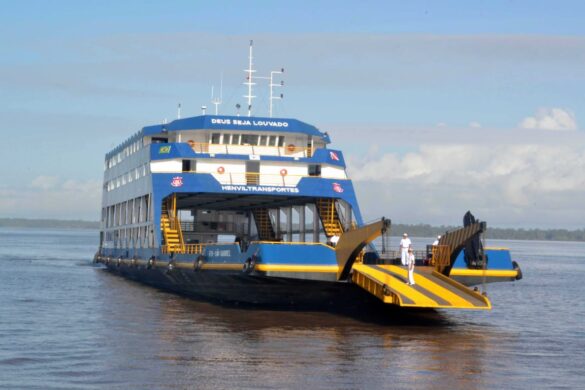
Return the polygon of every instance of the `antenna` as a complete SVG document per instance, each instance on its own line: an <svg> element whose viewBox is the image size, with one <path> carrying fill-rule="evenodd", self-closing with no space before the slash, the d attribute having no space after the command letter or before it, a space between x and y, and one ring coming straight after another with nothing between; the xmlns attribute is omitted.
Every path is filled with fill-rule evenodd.
<svg viewBox="0 0 585 390"><path fill-rule="evenodd" d="M221 73L220 82L220 94L219 98L215 97L214 96L214 86L212 86L211 95L211 101L215 106L215 115L218 115L218 108L221 103L222 103L223 87L223 72Z"/></svg>
<svg viewBox="0 0 585 390"><path fill-rule="evenodd" d="M177 119L181 119L181 103L178 103L177 114Z"/></svg>
<svg viewBox="0 0 585 390"><path fill-rule="evenodd" d="M253 64L253 40L250 40L249 53L249 66L247 70L244 70L247 74L246 82L243 84L248 86L248 94L242 97L247 98L248 104L248 116L251 116L252 103L252 99L256 97L252 95L252 86L256 84L253 81L253 74L257 71L252 68Z"/></svg>
<svg viewBox="0 0 585 390"><path fill-rule="evenodd" d="M283 96L284 97L282 93L278 96L274 96L273 93L273 87L283 87L284 85L284 81L282 81L278 84L274 84L273 80L275 74L280 74L284 73L284 68L280 68L282 69L279 71L271 71L270 74L270 81L269 86L270 90L269 107L269 117L273 117L273 100L278 99L283 99Z"/></svg>

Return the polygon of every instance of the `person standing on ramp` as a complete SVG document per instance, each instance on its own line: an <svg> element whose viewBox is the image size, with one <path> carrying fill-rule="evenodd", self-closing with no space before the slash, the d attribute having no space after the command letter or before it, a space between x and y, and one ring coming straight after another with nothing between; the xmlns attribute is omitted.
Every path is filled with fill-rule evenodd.
<svg viewBox="0 0 585 390"><path fill-rule="evenodd" d="M415 285L414 276L413 277L414 272L415 262L415 257L412 248L411 248L409 249L408 250L408 257L407 261L408 269L408 280L407 284L410 285Z"/></svg>
<svg viewBox="0 0 585 390"><path fill-rule="evenodd" d="M411 241L408 237L408 233L404 233L402 238L400 242L401 260L401 265L406 266L407 265L408 251L411 247L412 245Z"/></svg>

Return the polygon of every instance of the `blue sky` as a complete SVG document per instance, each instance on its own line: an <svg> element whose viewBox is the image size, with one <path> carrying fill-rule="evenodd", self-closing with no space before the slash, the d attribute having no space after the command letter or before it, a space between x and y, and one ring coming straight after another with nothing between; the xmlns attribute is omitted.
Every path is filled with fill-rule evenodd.
<svg viewBox="0 0 585 390"><path fill-rule="evenodd" d="M8 144L0 160L4 168L0 177L0 216L98 219L103 153L143 126L174 118L177 102L182 102L184 115L198 115L201 104L208 104L211 85L218 85L221 72L224 78L224 113L232 113L236 103L243 103L242 70L246 66L248 41L254 38L257 69L262 73L285 66L285 100L275 108L278 115L309 121L332 135L334 145L351 156L350 171L366 204L364 215L391 214L396 222L459 223L459 208L481 209L483 218L498 226L582 227L585 214L579 200L585 193L585 181L577 171L585 169L582 159L584 149L585 87L585 3L576 1L448 1L272 2L126 1L122 2L26 1L4 3L0 19L0 115L4 125L1 131ZM477 159L485 162L473 170L500 198L459 190L460 198L452 194L454 184L445 178L443 187L428 178L440 175L454 176L451 170L430 170L429 164L451 146L463 154L471 150L482 157L459 163L470 165ZM410 174L379 177L370 171L382 163ZM502 174L497 165L511 154L518 155L518 161L508 163L518 170ZM266 97L257 99L258 114L265 114ZM412 200L432 188L433 199ZM355 129L373 134L356 141ZM542 160L535 161L526 148L532 147ZM444 165L458 171L464 167Z"/></svg>

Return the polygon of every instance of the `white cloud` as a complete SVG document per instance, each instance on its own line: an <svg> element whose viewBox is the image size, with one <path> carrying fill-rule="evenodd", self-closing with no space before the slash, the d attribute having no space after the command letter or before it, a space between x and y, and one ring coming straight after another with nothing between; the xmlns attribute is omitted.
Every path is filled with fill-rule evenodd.
<svg viewBox="0 0 585 390"><path fill-rule="evenodd" d="M53 188L58 184L59 180L56 176L45 176L41 175L32 180L31 185L31 187L36 188L43 190L48 190Z"/></svg>
<svg viewBox="0 0 585 390"><path fill-rule="evenodd" d="M565 130L576 130L578 127L574 113L568 110L560 108L540 108L534 116L530 116L525 118L520 122L519 127L527 129Z"/></svg>
<svg viewBox="0 0 585 390"><path fill-rule="evenodd" d="M396 222L453 223L459 223L459 218L468 209L476 211L479 217L491 221L494 225L529 226L569 226L580 227L585 217L585 210L582 205L585 188L585 148L579 147L552 145L492 145L488 146L455 144L445 145L427 145L420 146L417 151L401 155L397 153L387 153L374 160L349 160L350 170L356 186L366 218L382 215L391 216Z"/></svg>
<svg viewBox="0 0 585 390"><path fill-rule="evenodd" d="M32 180L29 188L11 189L0 189L0 215L11 217L46 218L98 220L101 201L101 182L97 180L64 180L54 176L40 176Z"/></svg>

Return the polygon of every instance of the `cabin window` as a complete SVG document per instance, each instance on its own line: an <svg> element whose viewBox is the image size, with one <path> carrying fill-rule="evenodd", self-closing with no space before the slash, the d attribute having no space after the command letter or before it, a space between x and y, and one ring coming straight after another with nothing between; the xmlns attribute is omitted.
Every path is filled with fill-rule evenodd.
<svg viewBox="0 0 585 390"><path fill-rule="evenodd" d="M258 135L247 134L243 134L242 137L242 144L245 145L257 145L258 143Z"/></svg>
<svg viewBox="0 0 585 390"><path fill-rule="evenodd" d="M280 147L284 146L284 136L280 136L279 138L278 136L278 146Z"/></svg>
<svg viewBox="0 0 585 390"><path fill-rule="evenodd" d="M220 138L221 134L219 133L213 133L211 136L211 144L220 144Z"/></svg>
<svg viewBox="0 0 585 390"><path fill-rule="evenodd" d="M277 138L279 137L275 136L270 136L268 140L268 146L276 146L277 142Z"/></svg>
<svg viewBox="0 0 585 390"><path fill-rule="evenodd" d="M168 138L158 137L153 137L152 139L152 143L168 143Z"/></svg>
<svg viewBox="0 0 585 390"><path fill-rule="evenodd" d="M238 134L232 134L231 137L231 144L234 145L239 145L240 143L240 135Z"/></svg>
<svg viewBox="0 0 585 390"><path fill-rule="evenodd" d="M187 160L182 160L182 172L195 172L196 170L196 160L186 159Z"/></svg>
<svg viewBox="0 0 585 390"><path fill-rule="evenodd" d="M264 135L262 135L261 137L260 135L259 141L259 145L261 146L265 146L267 144L267 140L268 136Z"/></svg>
<svg viewBox="0 0 585 390"><path fill-rule="evenodd" d="M321 176L321 165L319 164L309 164L308 167L308 172L309 176Z"/></svg>

